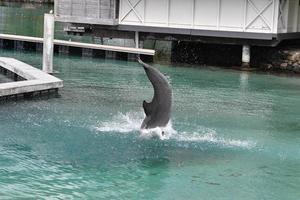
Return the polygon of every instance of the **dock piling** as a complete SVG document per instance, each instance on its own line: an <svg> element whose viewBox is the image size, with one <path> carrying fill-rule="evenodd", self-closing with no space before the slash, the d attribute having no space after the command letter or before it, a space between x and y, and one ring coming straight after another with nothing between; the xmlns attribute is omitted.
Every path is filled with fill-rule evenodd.
<svg viewBox="0 0 300 200"><path fill-rule="evenodd" d="M139 32L137 31L135 31L135 48L137 48L138 50L139 46Z"/></svg>
<svg viewBox="0 0 300 200"><path fill-rule="evenodd" d="M242 67L249 67L250 65L250 55L251 57L250 45L243 45L242 52Z"/></svg>
<svg viewBox="0 0 300 200"><path fill-rule="evenodd" d="M54 15L52 14L45 14L44 17L44 29L43 48L43 71L47 73L53 73L53 60L54 42L53 44L54 38Z"/></svg>

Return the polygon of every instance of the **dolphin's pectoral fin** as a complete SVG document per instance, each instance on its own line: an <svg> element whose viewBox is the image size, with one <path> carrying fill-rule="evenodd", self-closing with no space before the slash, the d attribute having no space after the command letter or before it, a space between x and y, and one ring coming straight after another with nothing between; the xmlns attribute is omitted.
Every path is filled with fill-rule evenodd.
<svg viewBox="0 0 300 200"><path fill-rule="evenodd" d="M151 103L147 103L146 101L143 101L143 105L144 111L146 115L146 116L150 116L152 112L152 108Z"/></svg>

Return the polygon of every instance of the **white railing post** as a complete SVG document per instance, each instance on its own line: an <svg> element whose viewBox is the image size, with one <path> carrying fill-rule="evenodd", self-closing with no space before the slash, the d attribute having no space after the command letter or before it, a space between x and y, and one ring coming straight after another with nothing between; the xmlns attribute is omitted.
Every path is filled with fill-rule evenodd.
<svg viewBox="0 0 300 200"><path fill-rule="evenodd" d="M139 48L139 32L137 31L135 31L135 48Z"/></svg>
<svg viewBox="0 0 300 200"><path fill-rule="evenodd" d="M43 48L43 71L47 73L53 73L53 55L54 43L53 45L54 37L54 15L52 14L45 14L44 17L44 29Z"/></svg>

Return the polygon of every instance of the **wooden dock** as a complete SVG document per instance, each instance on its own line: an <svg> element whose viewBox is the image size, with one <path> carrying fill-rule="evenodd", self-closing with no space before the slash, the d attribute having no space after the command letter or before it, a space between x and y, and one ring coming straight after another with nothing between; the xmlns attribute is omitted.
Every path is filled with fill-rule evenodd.
<svg viewBox="0 0 300 200"><path fill-rule="evenodd" d="M0 84L0 97L16 95L22 94L27 95L25 94L31 93L61 88L63 87L63 81L55 77L44 72L29 65L13 58L0 57L0 67L13 73L25 79L24 81L21 81L5 83Z"/></svg>

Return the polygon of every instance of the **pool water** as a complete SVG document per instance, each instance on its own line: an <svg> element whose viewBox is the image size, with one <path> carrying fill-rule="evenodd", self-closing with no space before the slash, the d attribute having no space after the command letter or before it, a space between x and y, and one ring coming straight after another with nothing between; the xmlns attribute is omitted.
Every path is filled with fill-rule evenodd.
<svg viewBox="0 0 300 200"><path fill-rule="evenodd" d="M0 74L0 83L4 83L13 82L13 79L12 81L11 77L3 75L5 74Z"/></svg>
<svg viewBox="0 0 300 200"><path fill-rule="evenodd" d="M140 137L139 128L144 116L142 108L142 100L152 100L153 90L141 66L133 62L55 55L54 68L60 72L56 76L64 80L64 87L56 97L45 97L28 100L10 101L0 105L0 197L6 199L24 198L83 199L223 199L300 199L300 78L242 72L209 67L205 69L181 66L154 65L167 76L173 88L174 98L172 116L168 137L160 139ZM0 50L0 55L14 57L41 69L42 54L4 50Z"/></svg>

